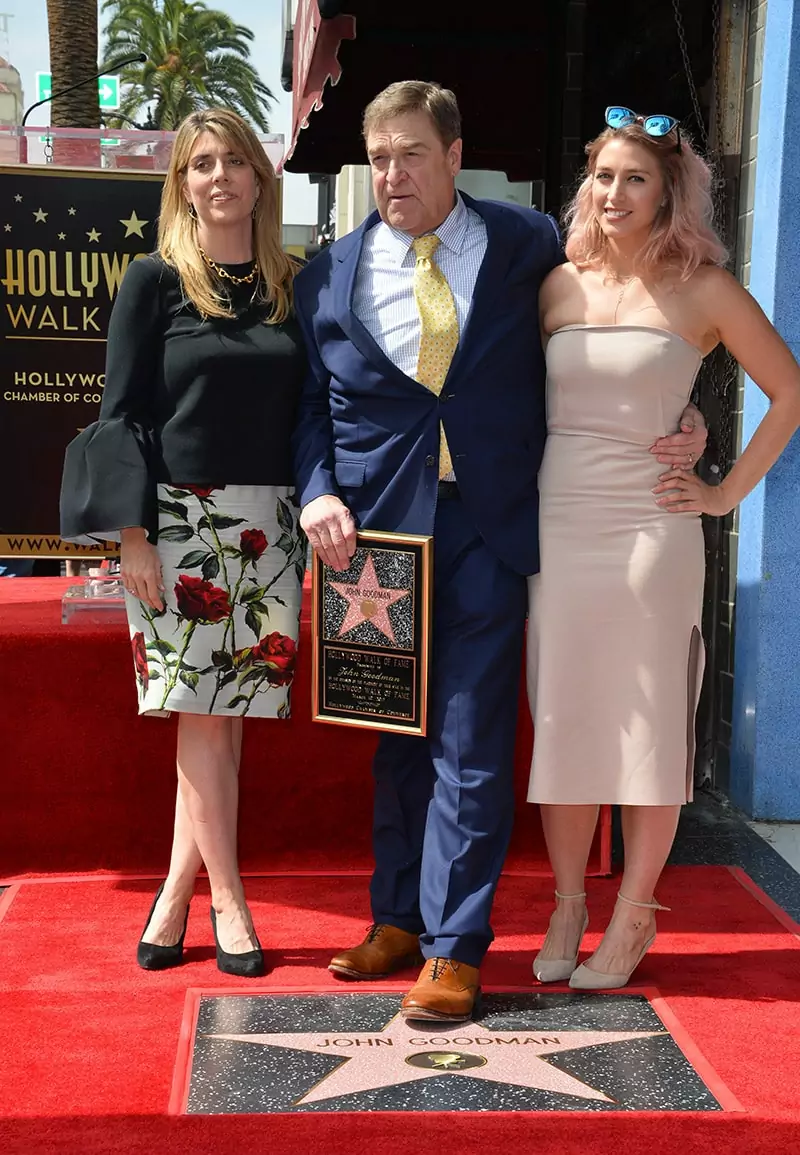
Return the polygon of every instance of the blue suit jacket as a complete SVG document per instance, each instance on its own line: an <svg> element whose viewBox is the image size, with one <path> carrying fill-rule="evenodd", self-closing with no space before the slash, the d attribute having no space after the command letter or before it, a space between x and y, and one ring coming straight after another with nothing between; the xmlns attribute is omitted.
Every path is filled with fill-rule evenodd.
<svg viewBox="0 0 800 1155"><path fill-rule="evenodd" d="M444 424L463 501L488 547L517 573L538 572L538 473L546 434L543 354L539 334L537 299L541 281L563 258L553 219L533 210L462 196L468 206L484 217L489 245L479 273L468 319L439 398L393 365L352 311L352 299L364 234L380 219L375 212L357 229L321 252L295 279L295 305L308 347L311 369L303 394L293 445L298 497L302 506L324 493L338 495L348 505L360 528L421 534L433 534L438 474L439 420Z"/></svg>

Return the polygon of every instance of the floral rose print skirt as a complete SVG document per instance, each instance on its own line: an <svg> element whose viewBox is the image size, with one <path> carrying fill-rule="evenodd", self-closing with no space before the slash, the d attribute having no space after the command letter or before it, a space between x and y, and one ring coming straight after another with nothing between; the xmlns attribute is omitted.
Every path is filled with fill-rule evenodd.
<svg viewBox="0 0 800 1155"><path fill-rule="evenodd" d="M159 485L159 549L165 589L165 610L157 612L131 595L126 596L140 714L170 711L221 715L287 718L295 666L302 587L306 564L306 540L298 524L299 514L287 488L231 485L212 487Z"/></svg>

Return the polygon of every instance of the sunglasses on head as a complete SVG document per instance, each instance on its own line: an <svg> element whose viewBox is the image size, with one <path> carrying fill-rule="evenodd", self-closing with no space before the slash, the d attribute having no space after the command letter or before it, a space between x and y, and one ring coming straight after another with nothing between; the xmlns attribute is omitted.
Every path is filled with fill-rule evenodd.
<svg viewBox="0 0 800 1155"><path fill-rule="evenodd" d="M681 153L680 130L678 119L665 114L654 114L643 116L624 106L609 106L605 112L605 122L611 129L619 129L635 124L640 125L647 134L655 138L661 138L666 136L674 130L677 136L677 152Z"/></svg>

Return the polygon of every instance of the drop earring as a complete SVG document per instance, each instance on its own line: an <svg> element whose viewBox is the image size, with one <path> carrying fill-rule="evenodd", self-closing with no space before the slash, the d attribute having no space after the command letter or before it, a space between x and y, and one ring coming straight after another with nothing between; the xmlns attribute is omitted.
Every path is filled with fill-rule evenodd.
<svg viewBox="0 0 800 1155"><path fill-rule="evenodd" d="M196 222L198 218L196 209L193 203L189 202L187 210L188 214L192 220Z"/></svg>

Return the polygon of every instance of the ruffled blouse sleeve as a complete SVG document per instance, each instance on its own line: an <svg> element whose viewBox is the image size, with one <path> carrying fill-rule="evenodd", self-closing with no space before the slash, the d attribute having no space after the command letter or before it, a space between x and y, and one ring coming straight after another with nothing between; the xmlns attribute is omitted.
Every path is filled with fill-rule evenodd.
<svg viewBox="0 0 800 1155"><path fill-rule="evenodd" d="M144 525L152 542L156 540L158 523L156 489L159 447L154 422L155 385L163 354L164 323L160 283L166 267L154 256L132 262L122 280L110 319L107 344L105 388L98 420L82 431L67 447L61 487L61 532L63 539L87 545L97 540L119 540L121 528Z"/></svg>

